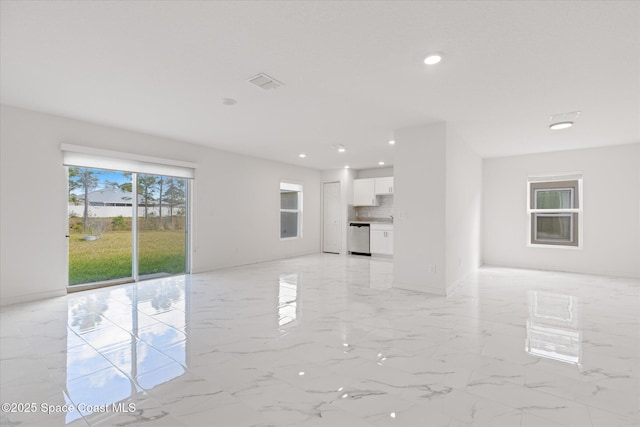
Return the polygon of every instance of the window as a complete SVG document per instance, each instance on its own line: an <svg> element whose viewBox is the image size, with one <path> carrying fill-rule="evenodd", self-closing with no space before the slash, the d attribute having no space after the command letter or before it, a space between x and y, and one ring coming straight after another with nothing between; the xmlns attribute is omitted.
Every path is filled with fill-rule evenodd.
<svg viewBox="0 0 640 427"><path fill-rule="evenodd" d="M540 181L534 180L529 180L529 195L528 210L530 217L530 224L529 243L533 245L545 245L575 247L580 247L581 207L581 179Z"/></svg>
<svg viewBox="0 0 640 427"><path fill-rule="evenodd" d="M284 182L280 182L280 239L302 238L302 185Z"/></svg>

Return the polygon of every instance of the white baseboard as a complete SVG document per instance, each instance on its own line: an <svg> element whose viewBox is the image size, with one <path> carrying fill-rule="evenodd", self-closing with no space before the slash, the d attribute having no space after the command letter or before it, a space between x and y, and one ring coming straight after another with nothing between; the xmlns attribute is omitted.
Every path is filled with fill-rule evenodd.
<svg viewBox="0 0 640 427"><path fill-rule="evenodd" d="M5 306L34 301L64 296L68 293L66 289L62 289L60 290L34 293L30 294L16 296L12 297L0 298L0 306Z"/></svg>

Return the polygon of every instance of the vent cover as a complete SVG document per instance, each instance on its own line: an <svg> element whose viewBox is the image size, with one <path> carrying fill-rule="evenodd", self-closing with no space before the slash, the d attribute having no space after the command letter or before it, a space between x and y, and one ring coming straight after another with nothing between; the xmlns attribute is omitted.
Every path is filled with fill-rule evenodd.
<svg viewBox="0 0 640 427"><path fill-rule="evenodd" d="M283 84L277 80L263 73L260 73L248 79L249 83L253 84L260 88L264 90L271 90L283 86Z"/></svg>

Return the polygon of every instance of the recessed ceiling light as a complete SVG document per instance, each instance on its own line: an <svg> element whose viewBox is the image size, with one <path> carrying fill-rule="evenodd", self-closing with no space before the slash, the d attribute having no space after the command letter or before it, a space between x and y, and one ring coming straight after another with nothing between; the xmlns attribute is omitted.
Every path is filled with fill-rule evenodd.
<svg viewBox="0 0 640 427"><path fill-rule="evenodd" d="M337 152L342 152L340 153L346 152L346 148L343 146L339 146L337 150L339 151Z"/></svg>
<svg viewBox="0 0 640 427"><path fill-rule="evenodd" d="M433 65L437 64L441 61L443 57L442 53L431 53L424 59L424 63L427 65Z"/></svg>
<svg viewBox="0 0 640 427"><path fill-rule="evenodd" d="M305 158L306 156L306 154L302 153L300 154L299 155L300 158Z"/></svg>
<svg viewBox="0 0 640 427"><path fill-rule="evenodd" d="M349 165L345 165L344 167L345 169L349 169L351 167Z"/></svg>
<svg viewBox="0 0 640 427"><path fill-rule="evenodd" d="M574 124L581 115L581 111L572 111L574 112L569 112L554 114L549 117L549 128L552 130L558 130L567 129L573 126Z"/></svg>
<svg viewBox="0 0 640 427"><path fill-rule="evenodd" d="M380 161L379 163L378 161L378 165L382 165L381 166L385 164L385 162L384 161Z"/></svg>
<svg viewBox="0 0 640 427"><path fill-rule="evenodd" d="M393 145L395 144L395 140L390 140L389 139L388 144Z"/></svg>
<svg viewBox="0 0 640 427"><path fill-rule="evenodd" d="M560 122L554 123L549 126L551 130L560 130L569 128L573 126L573 122L571 121L563 121L565 122Z"/></svg>
<svg viewBox="0 0 640 427"><path fill-rule="evenodd" d="M234 99L230 98L222 98L222 104L226 106L232 106L236 104L238 102Z"/></svg>

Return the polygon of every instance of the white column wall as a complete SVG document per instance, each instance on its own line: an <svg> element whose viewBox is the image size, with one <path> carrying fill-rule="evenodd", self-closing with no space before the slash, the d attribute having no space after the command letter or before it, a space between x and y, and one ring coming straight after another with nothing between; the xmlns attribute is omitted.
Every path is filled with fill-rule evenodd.
<svg viewBox="0 0 640 427"><path fill-rule="evenodd" d="M477 269L481 263L481 222L482 200L482 159L462 140L449 129L447 141L446 159L446 278L447 294L451 292L467 275Z"/></svg>
<svg viewBox="0 0 640 427"><path fill-rule="evenodd" d="M394 193L394 286L401 288L442 295L446 294L445 275L445 210L446 149L447 129L445 122L432 125L395 130Z"/></svg>

